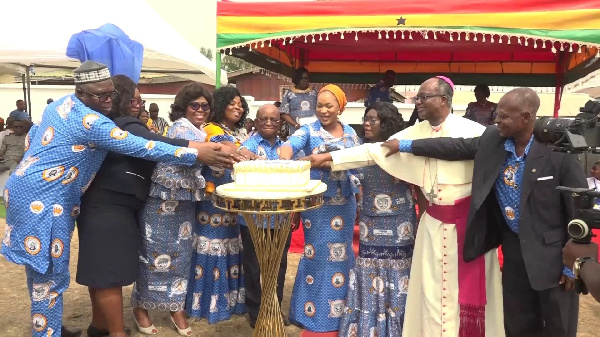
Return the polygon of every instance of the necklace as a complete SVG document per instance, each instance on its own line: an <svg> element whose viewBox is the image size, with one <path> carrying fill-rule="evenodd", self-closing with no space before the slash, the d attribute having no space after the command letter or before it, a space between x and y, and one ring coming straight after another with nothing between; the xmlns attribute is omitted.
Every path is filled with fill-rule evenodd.
<svg viewBox="0 0 600 337"><path fill-rule="evenodd" d="M308 93L312 91L313 90L312 87L309 86L308 88L303 90L299 89L295 88L297 87L292 87L291 90L292 92L297 93Z"/></svg>
<svg viewBox="0 0 600 337"><path fill-rule="evenodd" d="M435 173L435 178L432 178L431 162L430 159L432 158L427 157L426 160L426 164L428 164L430 179L431 187L429 193L426 193L426 196L428 196L429 202L429 206L432 206L434 201L438 196L435 192L435 186L437 182L438 177L437 164L437 159L435 159L436 165L435 169L436 175ZM443 128L440 124L440 126L439 130L432 129L433 132L440 132L440 137L442 137L443 133Z"/></svg>

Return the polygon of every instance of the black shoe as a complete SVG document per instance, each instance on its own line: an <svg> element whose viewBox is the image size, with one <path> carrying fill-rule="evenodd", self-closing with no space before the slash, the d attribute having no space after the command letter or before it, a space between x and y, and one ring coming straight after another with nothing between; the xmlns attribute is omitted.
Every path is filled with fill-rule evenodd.
<svg viewBox="0 0 600 337"><path fill-rule="evenodd" d="M290 326L291 324L290 320L284 315L282 314L284 325L285 326Z"/></svg>
<svg viewBox="0 0 600 337"><path fill-rule="evenodd" d="M252 319L249 323L250 327L253 329L255 329L256 321L252 321Z"/></svg>
<svg viewBox="0 0 600 337"><path fill-rule="evenodd" d="M99 329L91 325L89 325L87 329L87 336L90 337L105 337L110 335L109 331L107 330L105 330Z"/></svg>
<svg viewBox="0 0 600 337"><path fill-rule="evenodd" d="M107 330L105 330L99 329L90 325L87 329L87 336L90 337L108 337L111 333ZM124 330L128 336L131 335L131 329L127 328L124 329Z"/></svg>
<svg viewBox="0 0 600 337"><path fill-rule="evenodd" d="M61 326L61 336L64 337L78 337L82 335L83 331L84 330L78 329L69 329L64 326Z"/></svg>

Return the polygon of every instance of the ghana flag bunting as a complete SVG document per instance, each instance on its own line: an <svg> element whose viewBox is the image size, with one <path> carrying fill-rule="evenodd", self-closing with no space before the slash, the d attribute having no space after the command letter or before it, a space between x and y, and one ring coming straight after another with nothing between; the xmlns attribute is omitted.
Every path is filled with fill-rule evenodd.
<svg viewBox="0 0 600 337"><path fill-rule="evenodd" d="M445 74L460 84L488 83L492 85L560 86L574 81L600 68L600 2L589 0L558 1L554 0L500 0L489 2L478 0L445 1L429 0L382 1L358 1L323 1L267 3L218 1L217 46L222 53L235 56L265 69L289 76L294 68L304 65L311 73L311 81L318 82L358 83L375 83L387 69L395 70L406 84L418 84L431 75Z"/></svg>

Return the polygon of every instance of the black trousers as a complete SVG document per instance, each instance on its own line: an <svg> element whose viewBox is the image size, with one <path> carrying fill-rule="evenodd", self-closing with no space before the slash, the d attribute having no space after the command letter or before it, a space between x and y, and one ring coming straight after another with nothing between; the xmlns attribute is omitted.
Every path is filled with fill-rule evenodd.
<svg viewBox="0 0 600 337"><path fill-rule="evenodd" d="M502 275L505 332L507 337L576 337L578 319L579 297L574 291L564 292L564 286L558 284L559 280L556 280L557 287L539 291L532 289L527 275L527 271L523 260L519 237L507 228L504 233L502 248L504 259Z"/></svg>
<svg viewBox="0 0 600 337"><path fill-rule="evenodd" d="M245 302L249 316L251 325L254 325L258 317L261 299L260 268L255 249L249 229L245 226L240 226L241 235L243 246L243 265L245 288ZM287 239L281 261L277 281L277 294L280 306L282 301L283 297L286 269L287 271L287 253L289 249L291 238L291 232Z"/></svg>

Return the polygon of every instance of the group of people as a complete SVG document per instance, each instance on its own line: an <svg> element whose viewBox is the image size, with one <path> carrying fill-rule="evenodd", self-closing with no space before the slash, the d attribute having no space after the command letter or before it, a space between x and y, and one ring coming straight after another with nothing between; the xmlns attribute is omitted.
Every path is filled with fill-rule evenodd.
<svg viewBox="0 0 600 337"><path fill-rule="evenodd" d="M20 99L16 101L16 109L11 112L7 118L5 123L4 119L0 118L0 172L13 171L22 159L25 151L25 137L31 127L31 123L26 108L26 102Z"/></svg>
<svg viewBox="0 0 600 337"><path fill-rule="evenodd" d="M425 121L391 136L385 143L368 144L345 150L308 156L314 167L329 167L336 172L374 164L400 180L414 184L428 201L419 211L421 215L415 243L403 328L404 336L576 336L579 298L573 290L574 276L569 267L564 265L561 251L568 240L566 225L574 216L574 203L570 196L555 191L557 186L587 187L585 176L574 155L557 152L534 139L533 131L540 102L538 95L530 88L517 88L504 95L497 104L496 126L484 127L479 124L451 114L453 84L450 79L440 76L423 82L415 99L419 115ZM503 271L499 269L495 248L501 245L504 256Z"/></svg>
<svg viewBox="0 0 600 337"><path fill-rule="evenodd" d="M63 292L69 287L70 239L77 221L79 253L76 281L89 288L92 316L87 336L127 337L123 316L122 287L134 283L131 301L137 330L146 335L158 334L148 311L168 311L175 330L184 337L193 334L186 318L205 318L212 324L247 312L253 328L260 308L260 272L253 243L242 217L214 207L210 199L217 186L231 182L233 162L258 159L310 160L311 178L327 184L323 207L300 214L306 240L295 281L288 321L312 332L339 331L340 336L576 336L578 297L571 289L574 277L562 263L561 250L567 240L566 223L573 215L573 201L553 190L557 185L587 186L585 176L572 155L553 152L531 136L540 100L532 90L520 87L503 96L496 107L498 127L487 127L451 114L454 84L443 75L424 81L414 99L421 122L407 129L398 109L388 102L377 101L367 105L360 134L339 119L347 104L345 93L336 85L327 85L318 90L310 87L307 69L300 69L294 79L295 89L285 94L280 108L270 104L259 107L251 137L244 124L250 108L236 88L225 86L210 93L196 82L185 86L176 95L169 117L173 123L164 136L138 117L144 105L135 83L124 75L111 76L107 66L87 60L75 72L76 92L48 105L41 120L27 135L25 157L11 176L3 193L8 218L1 253L10 261L25 266L32 305L33 336L78 336L81 332L62 327ZM287 262L285 254L281 262L276 296L282 301ZM354 223L360 227L360 244L357 258L352 249ZM285 121L294 131L285 142L278 135ZM499 268L496 249L501 243L505 258L503 273Z"/></svg>

